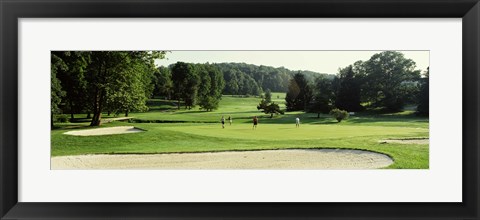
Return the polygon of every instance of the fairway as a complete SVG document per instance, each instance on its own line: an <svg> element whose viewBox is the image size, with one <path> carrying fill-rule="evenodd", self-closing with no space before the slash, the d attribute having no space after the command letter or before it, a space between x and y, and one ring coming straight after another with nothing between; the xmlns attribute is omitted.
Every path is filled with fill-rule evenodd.
<svg viewBox="0 0 480 220"><path fill-rule="evenodd" d="M429 148L428 143L412 144L405 144L393 141L386 142L381 140L396 139L429 138L428 118L418 117L411 112L403 112L399 114L386 114L380 115L358 114L345 121L339 123L329 115L322 115L300 112L288 112L283 115L276 115L272 118L255 109L260 97L240 97L224 96L220 103L220 107L217 111L206 112L196 108L189 110L176 110L175 106L166 104L170 101L158 99L153 99L148 102L153 106L150 111L143 113L132 113L133 120L129 123L116 121L110 123L106 123L101 127L121 127L126 126L138 128L145 132L96 136L74 136L64 134L68 132L93 129L85 123L71 123L59 124L57 129L52 130L52 157L60 156L96 154L119 154L123 155L134 154L147 154L203 152L246 151L289 149L349 149L364 150L381 153L392 158L394 162L386 168L424 169L428 167L428 156ZM221 116L233 117L232 126L227 122L223 130L220 121ZM257 129L253 129L252 116L259 116L259 123ZM295 127L295 117L302 119L299 129ZM96 133L94 129L87 133Z"/></svg>
<svg viewBox="0 0 480 220"><path fill-rule="evenodd" d="M228 96L227 95L222 97L220 102L220 106L217 110L209 112L203 111L197 107L190 110L186 110L182 106L179 110L174 102L162 99L152 99L148 102L152 105L151 111L143 113L132 113L132 116L141 121L160 120L178 122L219 122L221 116L225 115L226 117L231 116L235 121L239 119L250 119L251 115L260 114L256 107L260 99L257 97L250 97L244 98Z"/></svg>

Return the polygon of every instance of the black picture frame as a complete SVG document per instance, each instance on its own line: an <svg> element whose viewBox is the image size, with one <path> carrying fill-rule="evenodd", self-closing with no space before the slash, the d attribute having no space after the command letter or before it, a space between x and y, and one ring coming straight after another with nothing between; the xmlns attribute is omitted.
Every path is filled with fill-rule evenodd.
<svg viewBox="0 0 480 220"><path fill-rule="evenodd" d="M121 0L117 1L101 0L0 0L1 29L0 46L0 84L0 219L172 219L479 219L479 162L480 158L478 141L479 123L479 101L480 5L477 0L241 0ZM238 17L285 17L289 18L298 17L349 17L390 18L394 17L421 18L442 18L449 17L462 18L463 52L462 94L463 108L463 170L463 202L459 203L26 203L18 202L18 82L18 18L90 18L179 17L211 17L215 18Z"/></svg>

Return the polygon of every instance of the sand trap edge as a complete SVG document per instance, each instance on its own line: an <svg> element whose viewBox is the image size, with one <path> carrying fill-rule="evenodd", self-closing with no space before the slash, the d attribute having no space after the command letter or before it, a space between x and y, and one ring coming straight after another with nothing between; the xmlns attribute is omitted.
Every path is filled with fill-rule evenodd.
<svg viewBox="0 0 480 220"><path fill-rule="evenodd" d="M51 157L52 169L185 169L189 170L204 169L378 169L385 168L396 162L390 155L383 153L365 150L339 149L335 148L331 149L316 149L297 149L269 150L225 152L187 153L151 154L95 154L71 156L65 156ZM313 157L300 159L292 156L289 152L294 154L299 152L316 157L319 152L324 159L312 161ZM277 152L282 153L283 157L277 160L268 154ZM253 154L260 154L256 159L250 160ZM360 162L357 164L350 164L355 161ZM376 163L373 167L368 163ZM229 156L235 156L226 160ZM247 157L247 155L249 161L245 161ZM285 155L286 151L290 154ZM339 158L344 162L338 161ZM313 162L318 164L309 164ZM213 156L217 158L210 158ZM276 165L272 164L273 161Z"/></svg>
<svg viewBox="0 0 480 220"><path fill-rule="evenodd" d="M138 133L147 131L133 126L117 126L115 127L96 128L90 129L86 129L69 131L62 134L76 136L93 136L112 135L123 134Z"/></svg>

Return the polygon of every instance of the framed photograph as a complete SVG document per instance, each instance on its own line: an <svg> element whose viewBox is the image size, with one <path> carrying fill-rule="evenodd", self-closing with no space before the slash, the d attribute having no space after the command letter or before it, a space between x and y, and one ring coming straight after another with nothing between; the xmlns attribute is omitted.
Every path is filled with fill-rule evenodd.
<svg viewBox="0 0 480 220"><path fill-rule="evenodd" d="M479 219L478 78L480 5L477 0L455 1L434 0L398 1L239 1L84 1L1 1L1 32L0 160L1 168L0 219L96 219L111 218L140 219L278 219Z"/></svg>

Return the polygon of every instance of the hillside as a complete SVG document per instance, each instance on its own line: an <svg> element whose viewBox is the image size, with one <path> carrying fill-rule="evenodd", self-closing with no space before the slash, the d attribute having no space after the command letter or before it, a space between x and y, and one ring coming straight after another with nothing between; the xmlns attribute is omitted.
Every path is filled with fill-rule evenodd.
<svg viewBox="0 0 480 220"><path fill-rule="evenodd" d="M259 66L251 64L241 63L220 63L216 64L212 64L219 68L223 74L226 84L224 91L224 94L255 94L255 91L248 91L251 90L256 90L248 87L257 87L263 91L269 89L274 92L287 92L288 83L294 74L299 73L303 73L310 82L320 75L323 75L333 79L334 75L333 74L321 73L304 70L292 70L282 67L275 68L275 67L261 65Z"/></svg>

